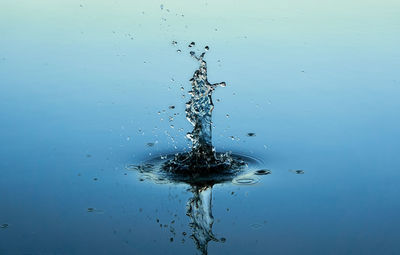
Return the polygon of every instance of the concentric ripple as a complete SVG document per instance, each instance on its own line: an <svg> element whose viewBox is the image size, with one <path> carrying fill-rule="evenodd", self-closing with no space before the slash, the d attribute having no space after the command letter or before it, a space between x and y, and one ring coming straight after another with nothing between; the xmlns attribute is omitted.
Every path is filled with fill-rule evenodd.
<svg viewBox="0 0 400 255"><path fill-rule="evenodd" d="M239 185L248 185L257 183L259 179L256 174L263 162L253 157L239 154L228 154L232 161L237 163L232 164L230 168L219 168L218 171L214 169L214 171L200 171L192 170L186 171L176 170L178 171L170 170L166 171L165 167L174 159L178 156L185 154L171 154L169 155L156 157L148 160L139 165L128 165L125 169L137 171L140 173L140 178L160 184L173 183L185 183L191 185L212 185L220 183L233 183ZM216 153L217 157L226 154Z"/></svg>

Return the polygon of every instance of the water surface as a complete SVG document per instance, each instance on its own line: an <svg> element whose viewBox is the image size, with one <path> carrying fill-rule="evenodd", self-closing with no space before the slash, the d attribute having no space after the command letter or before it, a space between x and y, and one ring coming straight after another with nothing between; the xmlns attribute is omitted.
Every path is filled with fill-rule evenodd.
<svg viewBox="0 0 400 255"><path fill-rule="evenodd" d="M142 3L120 0L112 2L86 1L47 1L22 3L7 0L0 3L0 254L202 254L191 236L195 230L208 240L208 254L396 254L399 249L400 206L399 137L400 123L398 119L400 84L398 69L400 62L399 3L395 1L302 1L251 1L234 3L223 0L211 2L147 1ZM213 144L218 152L228 151L257 159L261 162L260 169L269 169L271 174L257 176L257 183L250 185L229 181L200 189L184 183L159 183L143 178L138 172L127 169L128 165L144 163L153 158L185 151L190 143L184 135L192 129L184 115L192 73L199 65L188 56L190 50L201 51L206 44L211 47L207 53L208 77L211 82L226 81L227 87L216 89L213 95ZM211 196L212 238L207 227L197 228L192 224L196 218L187 216L189 201L208 201ZM187 47L193 41L197 44L193 47Z"/></svg>

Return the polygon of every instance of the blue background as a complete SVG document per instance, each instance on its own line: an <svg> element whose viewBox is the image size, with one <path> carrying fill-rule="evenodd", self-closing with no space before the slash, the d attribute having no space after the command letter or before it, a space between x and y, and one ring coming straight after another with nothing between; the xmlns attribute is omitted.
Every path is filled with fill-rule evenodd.
<svg viewBox="0 0 400 255"><path fill-rule="evenodd" d="M140 163L151 157L181 151L188 146L184 134L192 128L183 115L190 78L198 65L189 55L188 44L194 40L198 53L208 44L211 49L206 55L210 83L227 82L227 88L217 88L214 94L214 145L218 151L231 151L259 158L272 173L253 186L217 185L213 191L214 234L227 239L225 243L209 243L209 254L397 254L399 250L400 171L399 147L400 123L398 116L400 88L400 5L398 1L296 1L292 0L272 1L251 0L247 1L126 1L63 0L19 1L1 0L0 5L0 224L8 224L8 228L0 228L0 254L192 254L196 252L193 241L181 235L183 231L190 233L184 205L191 195L186 185L159 185L149 182L140 182L137 173L125 169L126 165ZM165 225L176 219L174 243L168 228L160 228L156 218ZM293 174L294 169L304 169L304 175ZM246 137L247 132L256 132L256 137Z"/></svg>

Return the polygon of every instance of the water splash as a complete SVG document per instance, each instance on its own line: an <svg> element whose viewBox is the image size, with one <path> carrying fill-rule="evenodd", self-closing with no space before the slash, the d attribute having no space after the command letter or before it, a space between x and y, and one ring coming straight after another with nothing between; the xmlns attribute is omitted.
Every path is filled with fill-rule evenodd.
<svg viewBox="0 0 400 255"><path fill-rule="evenodd" d="M190 99L186 104L186 117L194 129L185 136L192 142L191 151L171 155L167 154L151 159L140 165L130 165L126 169L133 170L140 172L140 181L149 180L158 184L184 183L190 185L193 195L186 204L187 215L190 220L191 236L199 253L203 255L207 254L208 245L209 241L224 242L225 238L217 238L212 231L214 220L212 213L212 187L217 184L228 183L239 185L253 185L259 182L259 176L271 173L266 170L254 171L259 169L260 163L257 159L242 155L233 154L229 152L223 153L216 151L212 144L212 113L214 106L212 99L212 93L218 87L226 87L226 82L212 84L208 82L207 73L207 64L204 60L205 52L198 56L193 51L189 54L198 61L199 67L194 73L191 79ZM195 46L194 41L189 47ZM176 107L170 105L170 110Z"/></svg>
<svg viewBox="0 0 400 255"><path fill-rule="evenodd" d="M222 153L216 151L212 144L212 113L214 106L212 99L212 93L218 86L225 87L225 82L212 84L208 82L207 73L207 64L204 60L205 52L198 56L191 50L190 55L199 62L199 67L194 73L191 81L190 99L186 104L186 117L194 129L185 136L192 142L191 152L171 154L166 153L151 159L140 165L129 165L126 169L140 172L140 181L149 180L157 184L185 184L190 185L190 190L193 194L186 205L186 213L190 220L189 226L192 230L191 236L197 249L202 255L207 255L209 241L225 243L225 238L217 238L212 231L214 220L212 213L212 189L214 185L229 183L237 185L253 185L258 183L261 175L268 175L272 172L267 169L260 169L261 162L254 158L229 152ZM196 43L192 42L189 47L194 47ZM248 136L255 136L255 133L249 133ZM176 107L170 105L170 110ZM207 45L205 51L210 50Z"/></svg>
<svg viewBox="0 0 400 255"><path fill-rule="evenodd" d="M188 92L192 98L186 103L186 118L193 126L192 132L187 133L187 138L191 140L192 144L191 152L187 153L178 154L171 160L167 161L164 165L164 169L171 172L190 172L205 173L219 171L232 170L239 169L245 162L235 160L229 153L217 154L212 144L212 113L214 106L212 99L212 94L217 86L225 87L227 83L223 82L213 84L209 83L207 75L207 64L204 59L205 51L200 56L196 56L195 52L191 51L189 54L199 62L199 67L194 73L191 79L191 90Z"/></svg>

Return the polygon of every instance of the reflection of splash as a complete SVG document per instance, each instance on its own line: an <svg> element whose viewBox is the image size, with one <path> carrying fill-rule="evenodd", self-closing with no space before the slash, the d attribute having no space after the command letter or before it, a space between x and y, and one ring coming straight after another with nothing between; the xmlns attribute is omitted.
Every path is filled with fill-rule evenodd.
<svg viewBox="0 0 400 255"><path fill-rule="evenodd" d="M216 238L212 232L212 228L214 220L212 213L212 186L192 186L191 192L193 192L194 196L190 198L187 204L187 214L191 220L190 226L193 231L192 236L191 236L195 243L197 249L203 254L207 254L208 241L221 241Z"/></svg>
<svg viewBox="0 0 400 255"><path fill-rule="evenodd" d="M206 255L209 241L221 242L225 242L225 238L216 238L212 231L214 220L212 213L212 186L224 183L232 183L238 185L251 185L256 184L259 180L259 175L267 175L271 173L269 170L256 170L259 166L260 162L256 159L240 155L232 155L237 161L242 160L246 163L246 168L241 171L229 171L205 174L203 175L191 175L167 172L163 170L163 164L165 160L158 157L148 161L140 165L133 165L127 166L128 170L138 171L140 175L141 180L148 180L158 184L186 184L191 186L190 190L193 194L186 204L186 213L190 220L190 227L192 231L191 237L194 241L196 247L200 254ZM167 155L167 159L172 157L175 155Z"/></svg>

